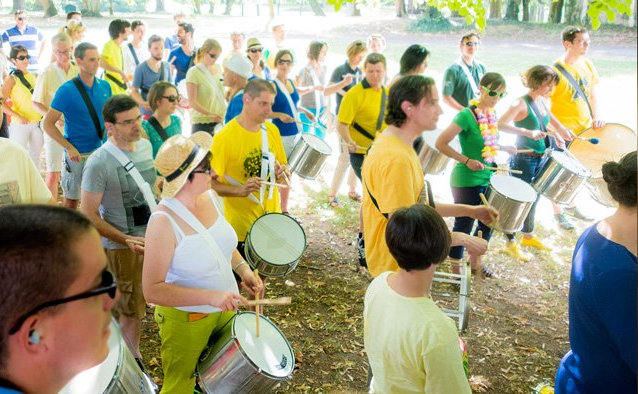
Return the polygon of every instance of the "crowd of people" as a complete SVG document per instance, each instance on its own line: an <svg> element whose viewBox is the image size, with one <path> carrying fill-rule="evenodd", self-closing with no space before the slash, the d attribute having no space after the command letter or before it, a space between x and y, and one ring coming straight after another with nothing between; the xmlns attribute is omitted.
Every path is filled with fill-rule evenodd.
<svg viewBox="0 0 638 394"><path fill-rule="evenodd" d="M436 267L445 259L464 260L465 252L473 270L487 279L495 275L482 261L499 212L480 200L490 183L499 149L511 154L510 167L521 170L520 179L530 182L550 149L562 150L583 129L604 125L597 114L595 87L600 79L592 62L585 57L590 43L589 33L581 27L567 27L561 37L565 52L554 65L536 65L523 74L528 93L515 100L499 120L493 107L507 94L505 78L476 60L481 41L478 32L465 33L459 40L460 57L446 70L440 97L434 79L424 76L431 53L423 44L409 45L401 58L399 75L388 78L384 36L375 34L346 45L345 62L329 74L325 64L328 43L316 40L307 45L306 63L293 73L298 54L287 45L284 24L272 25L273 47L264 47L258 38L232 31L228 53L212 37L195 46L195 29L182 13L174 16L176 35L147 37L144 21L111 20L108 27L109 40L102 49L82 39L85 27L78 12L69 13L65 26L51 38L52 60L43 68L42 53L48 42L22 11L15 12L16 26L2 34L12 66L2 85L3 136L0 140L0 206L0 250L0 311L4 314L0 334L0 392L39 392L43 379L31 379L34 370L49 378L46 391L58 391L74 374L105 359L110 315L116 316L129 349L144 370L140 344L141 321L152 303L160 337L164 393L182 393L194 390L197 359L246 299L265 296L266 277L255 275L245 257L245 241L252 224L266 213L289 214L291 170L287 159L305 132L323 139L330 130L338 133L340 150L327 204L339 208L338 190L348 172L349 198L361 203L357 248L360 262L374 278L364 298L364 333L374 392L470 392L455 326L428 296ZM576 245L570 292L570 336L572 348L560 364L556 384L559 393L636 390L636 152L602 167L611 196L621 205L613 216L587 229ZM457 115L437 138L436 148L456 162L449 179L454 202L436 201L417 155L423 133L435 130L444 102ZM519 243L530 248L549 249L534 233L534 209L529 211ZM504 252L521 261L530 258L519 249L516 234L508 234ZM498 145L499 131L516 135L515 147ZM553 207L562 228L574 228L559 205ZM455 217L452 231L441 217ZM460 152L450 142L456 137L460 143ZM362 184L362 195L357 194L357 178Z"/></svg>

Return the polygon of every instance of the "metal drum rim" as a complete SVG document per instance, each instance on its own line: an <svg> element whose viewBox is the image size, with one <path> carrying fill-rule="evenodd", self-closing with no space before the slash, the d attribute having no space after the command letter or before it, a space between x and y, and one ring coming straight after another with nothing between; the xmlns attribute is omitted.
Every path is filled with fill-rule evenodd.
<svg viewBox="0 0 638 394"><path fill-rule="evenodd" d="M260 256L261 260L266 261L266 263L273 265L284 266L290 265L299 260L300 260L303 254L307 247L307 237L305 231L301 225L295 220L287 215L282 213L272 212L268 212L261 216L256 220L252 224L246 236L245 247L248 243L249 237L251 233L254 226L259 219L268 215L282 215L286 217L296 224L301 230L303 235L304 243L304 247L299 256L299 257L285 264L274 264L267 261Z"/></svg>
<svg viewBox="0 0 638 394"><path fill-rule="evenodd" d="M608 122L610 123L605 123L605 126L601 127L603 128L608 125L612 125L621 126L630 130L635 136L637 132L630 127L620 123L614 122ZM586 132L594 129L593 127L589 127L585 129L576 134L578 136L585 133Z"/></svg>
<svg viewBox="0 0 638 394"><path fill-rule="evenodd" d="M305 143L307 138L308 139L315 139L322 142L325 146L326 147L328 148L329 152L323 152L316 149L308 143L307 142L307 147L312 149L321 154L324 155L330 156L332 153L332 149L328 143L326 141L319 137L315 135L308 133L303 133L300 139L300 140L304 140Z"/></svg>
<svg viewBox="0 0 638 394"><path fill-rule="evenodd" d="M495 188L490 182L489 187L489 188L499 195L503 197L507 200L508 200L524 204L531 203L535 201L538 196L539 192L530 184L526 182L519 179L519 178L511 177L517 179L525 183L534 191L535 195L534 200L530 201L521 201L508 196L507 196ZM488 200L491 195L491 193L489 197L488 195Z"/></svg>

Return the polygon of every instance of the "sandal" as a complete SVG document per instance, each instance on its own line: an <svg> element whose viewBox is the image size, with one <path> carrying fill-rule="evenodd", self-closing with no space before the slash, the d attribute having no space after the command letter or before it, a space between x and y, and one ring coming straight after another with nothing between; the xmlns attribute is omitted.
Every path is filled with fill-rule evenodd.
<svg viewBox="0 0 638 394"><path fill-rule="evenodd" d="M329 196L329 202L328 202L331 208L342 208L342 205L336 195L333 195Z"/></svg>
<svg viewBox="0 0 638 394"><path fill-rule="evenodd" d="M482 278L492 278L495 276L492 270L486 266L485 265L481 265L480 270L480 274ZM473 275L477 275L478 271L477 269L472 269L472 273Z"/></svg>
<svg viewBox="0 0 638 394"><path fill-rule="evenodd" d="M349 198L354 201L361 203L362 201L362 197L356 192L349 192L348 195Z"/></svg>

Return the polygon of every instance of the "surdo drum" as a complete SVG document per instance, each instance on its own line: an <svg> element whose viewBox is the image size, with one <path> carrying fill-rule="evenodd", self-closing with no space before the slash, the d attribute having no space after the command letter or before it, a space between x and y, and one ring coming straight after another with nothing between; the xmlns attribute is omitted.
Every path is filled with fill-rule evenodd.
<svg viewBox="0 0 638 394"><path fill-rule="evenodd" d="M552 151L547 159L537 172L532 183L536 191L556 203L561 204L566 204L570 203L580 190L584 187L591 175L591 174L579 161L567 152L556 151Z"/></svg>
<svg viewBox="0 0 638 394"><path fill-rule="evenodd" d="M106 359L100 364L82 372L74 377L59 393L63 394L73 394L120 393L124 394L135 393L157 393L157 387L148 375L142 372L122 337L119 326L113 321L110 327L110 335L108 341L109 353Z"/></svg>
<svg viewBox="0 0 638 394"><path fill-rule="evenodd" d="M502 175L493 175L490 180L490 184L486 192L487 202L499 212L499 219L497 224L492 226L496 229L505 233L513 233L522 229L525 219L537 197L536 191L528 184L522 180L512 176Z"/></svg>
<svg viewBox="0 0 638 394"><path fill-rule="evenodd" d="M214 344L203 352L197 365L198 381L201 388L208 393L262 393L267 392L282 381L288 379L294 370L295 362L293 349L281 331L267 318L260 315L260 330L259 337L256 336L256 318L254 312L243 312L236 315L213 340Z"/></svg>
<svg viewBox="0 0 638 394"><path fill-rule="evenodd" d="M317 177L324 165L327 159L332 153L330 146L323 139L311 134L303 134L296 144L288 159L288 164L292 172L303 178L313 180Z"/></svg>
<svg viewBox="0 0 638 394"><path fill-rule="evenodd" d="M278 213L269 213L258 218L253 224L246 237L244 250L247 261L253 269L258 269L260 274L270 277L282 277L293 271L306 248L306 236L304 231L297 221L286 215Z"/></svg>

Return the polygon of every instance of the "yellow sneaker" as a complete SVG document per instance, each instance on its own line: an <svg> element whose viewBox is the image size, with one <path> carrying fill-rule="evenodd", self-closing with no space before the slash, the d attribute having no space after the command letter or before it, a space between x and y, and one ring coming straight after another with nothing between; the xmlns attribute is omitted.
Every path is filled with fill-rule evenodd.
<svg viewBox="0 0 638 394"><path fill-rule="evenodd" d="M530 257L529 257L522 253L518 247L518 245L513 241L507 241L505 247L502 252L518 260L520 260L526 262L530 261Z"/></svg>
<svg viewBox="0 0 638 394"><path fill-rule="evenodd" d="M531 236L531 238L522 237L521 240L521 245L523 246L527 246L536 248L542 250L552 250L541 242L537 237L533 236Z"/></svg>

